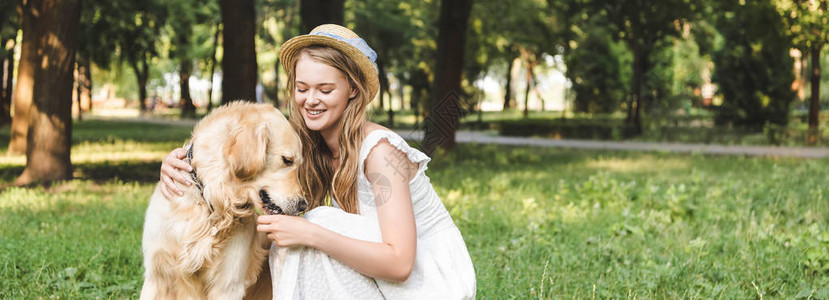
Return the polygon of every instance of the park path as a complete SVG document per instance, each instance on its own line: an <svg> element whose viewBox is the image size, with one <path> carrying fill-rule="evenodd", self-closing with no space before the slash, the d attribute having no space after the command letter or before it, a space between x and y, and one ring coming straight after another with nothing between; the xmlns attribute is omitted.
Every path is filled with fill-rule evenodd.
<svg viewBox="0 0 829 300"><path fill-rule="evenodd" d="M583 140L541 138L506 136L498 136L484 132L468 131L457 131L456 138L457 143L471 143L528 146L575 149L587 149L621 151L663 152L692 153L722 155L737 155L777 157L816 158L829 158L829 148L821 147L808 148L802 147L754 146L730 145L696 144L649 142L621 141L605 141ZM130 118L131 121L165 124L175 124L185 126L192 126L196 124L197 120L169 120L154 118ZM423 137L423 131L395 130L404 138L411 141L421 141Z"/></svg>
<svg viewBox="0 0 829 300"><path fill-rule="evenodd" d="M578 149L618 150L629 151L644 151L690 153L722 155L736 155L782 157L813 158L824 158L829 157L829 148L818 147L814 148L788 147L762 146L743 146L737 145L733 146L705 144L691 144L625 141L624 142L562 139L538 138L506 136L498 136L482 132L460 131L456 135L456 141L460 143L471 143L530 146ZM407 140L421 141L423 137L423 132L401 131L396 131Z"/></svg>

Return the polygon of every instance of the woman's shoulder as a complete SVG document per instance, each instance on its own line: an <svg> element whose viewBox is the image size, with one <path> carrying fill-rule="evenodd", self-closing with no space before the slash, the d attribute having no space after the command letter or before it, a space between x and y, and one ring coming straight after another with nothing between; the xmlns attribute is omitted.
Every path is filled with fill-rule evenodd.
<svg viewBox="0 0 829 300"><path fill-rule="evenodd" d="M367 136L373 132L379 130L393 132L392 130L382 125L369 121L367 121L364 126L364 136Z"/></svg>
<svg viewBox="0 0 829 300"><path fill-rule="evenodd" d="M363 160L372 153L381 152L386 153L399 151L404 153L408 152L408 145L403 138L393 131L385 127L378 124L373 124L373 126L367 126L364 140L360 151L361 160Z"/></svg>
<svg viewBox="0 0 829 300"><path fill-rule="evenodd" d="M382 162L387 163L389 159L407 165L408 162L425 165L430 159L427 155L416 149L409 146L405 139L393 131L379 124L369 122L366 126L366 134L360 153L360 164L362 165L368 159L382 160ZM373 153L378 155L369 155Z"/></svg>

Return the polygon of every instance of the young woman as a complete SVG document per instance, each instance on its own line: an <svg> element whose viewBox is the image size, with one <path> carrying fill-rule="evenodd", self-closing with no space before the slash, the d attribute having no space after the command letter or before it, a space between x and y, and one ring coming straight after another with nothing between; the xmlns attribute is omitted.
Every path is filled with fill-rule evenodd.
<svg viewBox="0 0 829 300"><path fill-rule="evenodd" d="M379 82L374 63L377 54L358 36L343 26L328 24L317 27L309 34L293 38L282 45L278 56L288 76L288 87L293 100L290 104L291 123L303 141L303 160L299 174L310 210L302 217L268 215L260 216L258 229L272 240L270 260L275 298L339 299L370 298L408 299L459 299L474 298L476 287L474 269L462 237L425 174L429 157L408 145L400 136L382 126L365 120L366 108L378 92ZM174 169L189 169L181 159L183 150L176 149L163 161L161 174L165 196L178 192L173 180L186 184L189 180L178 176Z"/></svg>

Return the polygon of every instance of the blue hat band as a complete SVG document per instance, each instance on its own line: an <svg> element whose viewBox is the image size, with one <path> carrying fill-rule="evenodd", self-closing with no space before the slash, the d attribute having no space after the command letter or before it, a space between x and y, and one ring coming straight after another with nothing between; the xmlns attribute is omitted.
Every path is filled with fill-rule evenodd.
<svg viewBox="0 0 829 300"><path fill-rule="evenodd" d="M329 32L323 31L319 31L309 34L312 35L317 35L329 37L345 42L361 51L373 64L377 57L376 52L371 48L368 45L363 39L359 38L353 38L347 39L335 34Z"/></svg>

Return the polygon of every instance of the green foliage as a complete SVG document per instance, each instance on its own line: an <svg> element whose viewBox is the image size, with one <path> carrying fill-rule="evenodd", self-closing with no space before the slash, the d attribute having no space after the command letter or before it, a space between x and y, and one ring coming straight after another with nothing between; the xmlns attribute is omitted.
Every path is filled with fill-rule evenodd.
<svg viewBox="0 0 829 300"><path fill-rule="evenodd" d="M18 16L16 8L17 1L2 1L0 4L0 59L5 58L11 49L7 49L8 45L6 45L8 40L13 40L17 35L19 24Z"/></svg>
<svg viewBox="0 0 829 300"><path fill-rule="evenodd" d="M463 235L476 268L479 298L745 298L828 298L829 292L829 208L824 204L829 191L824 181L829 174L829 161L589 151L483 145L461 145L456 153L433 159L427 172L438 193ZM77 124L73 155L79 179L36 188L5 187L0 194L0 298L137 298L142 283L141 232L147 202L157 179L160 159L187 138L189 127L128 122L86 121ZM0 160L0 182L7 184L15 178L5 173L22 169L23 162L7 157Z"/></svg>
<svg viewBox="0 0 829 300"><path fill-rule="evenodd" d="M599 16L594 16L584 28L585 32L578 31L579 39L573 41L570 52L566 57L567 75L573 82L572 89L575 94L574 107L575 112L598 113L611 113L617 111L629 91L629 78L631 74L629 66L631 59L630 53L623 43L614 40L612 33L598 21Z"/></svg>
<svg viewBox="0 0 829 300"><path fill-rule="evenodd" d="M784 29L792 36L794 45L800 49L804 50L810 48L814 45L820 47L829 42L829 10L825 1L795 0L774 0L773 2L787 25Z"/></svg>
<svg viewBox="0 0 829 300"><path fill-rule="evenodd" d="M733 123L734 125L759 128L769 123L783 125L787 123L790 104L795 97L790 85L794 80L792 59L788 55L792 40L785 35L784 22L771 3L759 1L745 1L745 5L732 1L719 3L723 12L717 22L717 26L724 38L724 46L714 54L715 70L714 81L718 83L724 98L723 104L717 111L716 122L721 123Z"/></svg>

